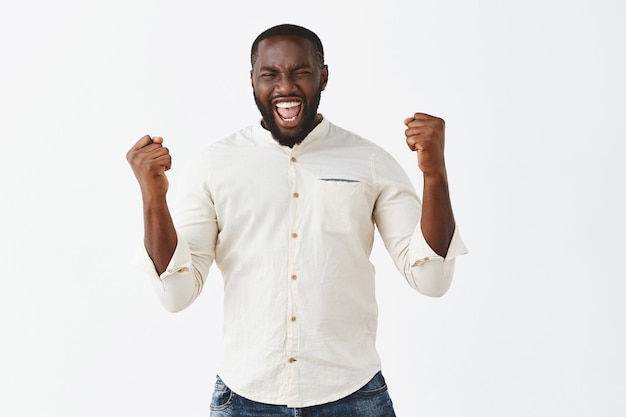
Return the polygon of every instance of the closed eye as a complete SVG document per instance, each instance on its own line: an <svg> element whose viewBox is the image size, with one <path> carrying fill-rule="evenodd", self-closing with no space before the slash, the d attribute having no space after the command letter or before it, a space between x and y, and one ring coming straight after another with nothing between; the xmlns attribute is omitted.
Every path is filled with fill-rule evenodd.
<svg viewBox="0 0 626 417"><path fill-rule="evenodd" d="M294 77L298 78L302 78L307 77L313 74L312 73L311 71L298 71L294 73Z"/></svg>

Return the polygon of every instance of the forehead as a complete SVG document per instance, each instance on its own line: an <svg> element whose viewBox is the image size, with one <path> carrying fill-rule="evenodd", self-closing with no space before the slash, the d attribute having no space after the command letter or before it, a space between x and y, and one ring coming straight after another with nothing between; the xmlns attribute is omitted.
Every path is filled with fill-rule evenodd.
<svg viewBox="0 0 626 417"><path fill-rule="evenodd" d="M313 66L315 59L311 43L306 39L300 37L288 35L272 37L265 39L259 43L255 67L285 67L305 65Z"/></svg>

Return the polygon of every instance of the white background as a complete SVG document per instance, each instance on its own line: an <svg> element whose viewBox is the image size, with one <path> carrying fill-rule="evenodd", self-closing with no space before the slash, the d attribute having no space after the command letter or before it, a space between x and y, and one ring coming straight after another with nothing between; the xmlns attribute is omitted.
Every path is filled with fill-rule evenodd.
<svg viewBox="0 0 626 417"><path fill-rule="evenodd" d="M175 160L170 176L174 196L178 175L194 151L259 118L249 84L249 46L256 35L272 25L289 21L316 30L324 43L331 76L319 110L332 122L368 137L388 149L421 185L414 154L405 149L402 120L417 110L437 115L447 120L447 160L454 210L470 254L458 260L454 284L445 298L430 299L410 290L379 245L375 249L380 310L379 350L398 416L626 416L626 366L624 240L625 121L624 4L618 1L363 1L269 2L247 1L60 1L2 2L0 9L0 188L2 192L0 226L0 416L207 416L220 345L221 277L214 267L201 297L186 311L173 315L160 308L146 279L132 270L131 259L143 236L139 189L124 157L128 148L145 133L164 136Z"/></svg>

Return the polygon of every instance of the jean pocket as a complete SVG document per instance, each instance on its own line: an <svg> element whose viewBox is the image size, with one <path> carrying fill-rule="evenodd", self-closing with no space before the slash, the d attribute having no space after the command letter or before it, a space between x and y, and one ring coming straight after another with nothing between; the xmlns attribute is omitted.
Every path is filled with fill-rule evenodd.
<svg viewBox="0 0 626 417"><path fill-rule="evenodd" d="M227 409L232 403L234 399L234 394L230 388L226 386L219 376L217 376L213 394L210 406L210 409L214 411L218 411Z"/></svg>
<svg viewBox="0 0 626 417"><path fill-rule="evenodd" d="M358 390L355 394L360 395L367 396L380 394L386 392L388 388L384 378L380 370L368 383Z"/></svg>

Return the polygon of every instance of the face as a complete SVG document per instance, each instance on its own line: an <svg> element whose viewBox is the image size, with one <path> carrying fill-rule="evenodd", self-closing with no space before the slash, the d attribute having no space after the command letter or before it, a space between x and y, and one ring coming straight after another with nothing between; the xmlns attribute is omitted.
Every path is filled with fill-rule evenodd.
<svg viewBox="0 0 626 417"><path fill-rule="evenodd" d="M312 46L308 40L293 36L274 36L261 41L258 47L257 59L251 72L251 79L255 101L263 117L263 124L282 145L292 146L302 141L317 124L317 111L321 95L326 85L328 77L328 69L315 58Z"/></svg>

